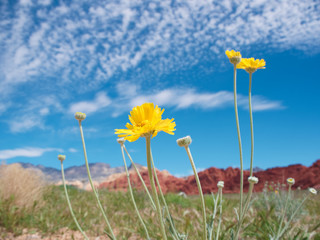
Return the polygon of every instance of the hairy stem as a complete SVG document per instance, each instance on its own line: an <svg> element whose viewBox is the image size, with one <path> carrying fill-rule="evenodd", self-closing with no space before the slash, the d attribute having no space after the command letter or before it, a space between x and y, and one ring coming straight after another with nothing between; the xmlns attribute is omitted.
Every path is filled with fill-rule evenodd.
<svg viewBox="0 0 320 240"><path fill-rule="evenodd" d="M308 196L307 195L296 209L295 211L292 215L289 220L286 224L283 229L280 233L276 238L276 240L281 239L282 235L284 234L286 230L289 226L289 225L293 219L294 217L298 212L306 200L307 200Z"/></svg>
<svg viewBox="0 0 320 240"><path fill-rule="evenodd" d="M254 139L253 122L252 108L251 95L252 77L252 73L249 73L249 105L250 119L251 137L251 153L250 170L250 176L253 176L253 165L254 147Z"/></svg>
<svg viewBox="0 0 320 240"><path fill-rule="evenodd" d="M156 207L153 200L147 187L145 184L145 183L140 173L132 159L125 146L124 144L123 147L126 153L130 160L132 165L134 166L135 170L138 175L139 178L142 183L147 194L151 202L153 209L156 210Z"/></svg>
<svg viewBox="0 0 320 240"><path fill-rule="evenodd" d="M284 210L283 208L282 216L280 222L278 231L277 236L278 239L280 236L281 229L286 213L289 200L291 191L291 184L289 184L289 186L286 200Z"/></svg>
<svg viewBox="0 0 320 240"><path fill-rule="evenodd" d="M219 239L219 235L222 219L222 188L218 188L220 189L217 191L219 191L220 199L219 207L220 213L218 226L217 230L216 239L214 240L218 240Z"/></svg>
<svg viewBox="0 0 320 240"><path fill-rule="evenodd" d="M154 176L159 190L162 201L165 207L166 213L168 216L169 221L170 225L173 230L174 236L175 239L179 240L176 230L172 221L170 213L166 202L160 185L156 172L156 168L155 168L152 156L151 155L151 160L153 171Z"/></svg>
<svg viewBox="0 0 320 240"><path fill-rule="evenodd" d="M138 209L134 198L132 189L130 180L130 176L128 171L125 158L124 151L123 152L124 145L121 145L121 150L123 159L126 172L126 173L128 184L129 189L131 198L135 209L139 219L141 223L142 224L147 236L147 239L150 239L150 237L148 233L148 231L144 222L140 214Z"/></svg>
<svg viewBox="0 0 320 240"><path fill-rule="evenodd" d="M162 216L160 203L158 197L156 188L152 171L151 162L151 155L152 157L151 148L151 141L150 137L152 136L148 136L147 138L146 136L146 143L147 157L147 161L148 173L150 182L152 189L153 197L156 205L158 220L159 220L160 228L163 240L167 240L167 238L163 221L162 220Z"/></svg>
<svg viewBox="0 0 320 240"><path fill-rule="evenodd" d="M236 64L234 64L234 101L235 113L237 129L238 140L239 144L240 162L240 198L239 215L243 214L242 213L243 201L243 163L242 150L241 137L240 130L238 112L237 101L237 97L236 78L236 74L237 70L236 68Z"/></svg>
<svg viewBox="0 0 320 240"><path fill-rule="evenodd" d="M217 210L217 206L219 195L219 189L218 192L216 199L215 200L212 192L212 196L214 201L214 208L212 217L213 219L212 226L210 234L210 240L213 240L214 226L214 222L216 215Z"/></svg>
<svg viewBox="0 0 320 240"><path fill-rule="evenodd" d="M204 199L202 190L201 186L197 172L190 150L190 149L187 145L185 148L186 150L191 164L194 174L198 188L199 193L201 201L202 206L203 224L203 240L207 240L206 220L206 211Z"/></svg>
<svg viewBox="0 0 320 240"><path fill-rule="evenodd" d="M86 165L87 173L90 184L96 198L98 205L103 216L110 232L113 239L116 240L116 237L115 237L112 229L107 217L99 199L98 194L93 184L90 172L89 165L88 163L86 150L84 138L83 131L81 123L81 121L79 121L79 125L81 136L83 148L85 161Z"/></svg>
<svg viewBox="0 0 320 240"><path fill-rule="evenodd" d="M72 216L75 223L79 230L82 234L86 240L89 240L87 236L80 226L74 214L69 198L66 185L65 181L64 170L62 160L61 162L61 169L62 177L64 188L65 193L68 205Z"/></svg>

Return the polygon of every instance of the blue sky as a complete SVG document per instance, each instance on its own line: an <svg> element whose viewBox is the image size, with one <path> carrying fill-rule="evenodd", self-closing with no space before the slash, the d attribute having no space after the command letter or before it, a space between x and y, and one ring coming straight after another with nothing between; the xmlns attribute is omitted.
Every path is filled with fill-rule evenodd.
<svg viewBox="0 0 320 240"><path fill-rule="evenodd" d="M264 168L300 163L309 166L320 157L319 65L320 59L320 3L316 1L286 0L218 1L193 0L161 1L85 1L30 0L12 1L1 0L0 8L0 159L8 163L25 162L59 168L58 154L67 154L66 167L84 164L78 124L74 117L76 111L86 112L87 118L83 123L89 162L106 162L113 167L123 165L120 149L114 134L114 128L124 128L132 107L147 102L153 102L166 109L163 118L175 118L177 129L174 136L161 133L151 141L156 167L179 176L191 174L191 167L184 149L177 146L176 139L190 134L193 140L191 150L198 170L214 166L223 168L239 166L238 148L233 103L233 89L232 66L224 54L225 50L237 49L244 57L265 58L267 68L253 73L253 99L255 138L255 156L254 165ZM250 136L248 102L248 74L242 70L238 72L239 113L244 153L245 168L249 168L250 148ZM136 163L146 165L144 138L126 145Z"/></svg>

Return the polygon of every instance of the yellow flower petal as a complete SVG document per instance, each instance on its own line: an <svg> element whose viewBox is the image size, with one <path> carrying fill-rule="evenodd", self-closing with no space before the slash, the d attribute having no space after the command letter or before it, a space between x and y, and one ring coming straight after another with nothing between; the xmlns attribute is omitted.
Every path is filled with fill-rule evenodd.
<svg viewBox="0 0 320 240"><path fill-rule="evenodd" d="M130 123L126 124L127 129L115 129L115 133L119 137L123 137L127 140L131 142L136 141L140 137L145 137L150 136L154 137L159 133L157 132L163 131L169 134L173 135L174 134L176 123L175 125L174 119L162 119L162 115L165 109L162 109L157 106L154 107L154 103L145 103L140 106L134 107L130 113L129 118Z"/></svg>
<svg viewBox="0 0 320 240"><path fill-rule="evenodd" d="M253 58L242 58L240 63L237 66L237 68L246 70L248 73L252 73L256 71L258 69L265 69L265 66L266 64L264 59L256 59L256 60Z"/></svg>

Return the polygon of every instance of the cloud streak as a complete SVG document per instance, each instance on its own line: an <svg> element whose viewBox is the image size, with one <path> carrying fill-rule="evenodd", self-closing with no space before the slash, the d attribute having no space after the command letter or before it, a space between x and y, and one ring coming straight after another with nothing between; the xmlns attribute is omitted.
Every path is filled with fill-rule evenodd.
<svg viewBox="0 0 320 240"><path fill-rule="evenodd" d="M0 158L1 160L5 160L18 157L26 157L30 158L31 157L39 157L43 155L44 153L53 151L62 152L64 151L62 149L54 148L42 148L24 147L26 148L9 149L0 151Z"/></svg>
<svg viewBox="0 0 320 240"><path fill-rule="evenodd" d="M148 95L140 94L135 95L123 100L123 102L119 101L114 101L119 103L114 110L114 116L117 116L128 110L135 106L140 105L146 102L152 102L160 106L172 107L178 110L192 108L196 108L204 110L209 109L217 109L222 108L229 107L233 106L234 102L233 97L233 92L228 91L208 92L199 92L195 89L191 88L169 88L161 91L152 93ZM279 101L269 100L264 97L260 96L252 96L252 107L253 111L257 111L276 110L283 109L286 107ZM248 110L248 97L240 94L238 94L238 106ZM126 103L127 107L123 108Z"/></svg>
<svg viewBox="0 0 320 240"><path fill-rule="evenodd" d="M71 105L69 108L69 112L73 114L76 112L84 112L87 114L95 112L104 108L110 105L111 103L111 101L109 97L103 92L99 92L98 94L97 92L95 99L92 101L83 101L71 104Z"/></svg>
<svg viewBox="0 0 320 240"><path fill-rule="evenodd" d="M224 0L216 2L209 2L205 0L191 1L178 0L173 3L167 0L161 1L109 1L105 0L93 3L87 9L87 1L80 1L53 3L49 1L22 3L15 3L14 8L4 3L0 10L2 14L0 27L5 30L0 33L1 45L0 68L3 79L0 90L12 85L32 81L40 76L50 77L59 75L58 83L65 85L76 84L82 90L95 88L120 73L136 67L143 61L147 63L148 73L156 70L158 75L180 68L193 66L202 58L207 59L218 58L228 48L247 49L258 44L264 50L282 51L288 49L297 49L316 54L320 51L320 32L319 3L315 1L286 0L282 1L253 0L249 2ZM44 77L40 82L45 82Z"/></svg>

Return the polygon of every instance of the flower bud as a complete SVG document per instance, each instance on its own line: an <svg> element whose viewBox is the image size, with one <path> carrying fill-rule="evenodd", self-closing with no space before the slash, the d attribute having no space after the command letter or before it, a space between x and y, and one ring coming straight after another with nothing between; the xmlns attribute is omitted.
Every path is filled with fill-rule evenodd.
<svg viewBox="0 0 320 240"><path fill-rule="evenodd" d="M313 188L309 188L309 192L314 195L318 194L317 193L317 190Z"/></svg>
<svg viewBox="0 0 320 240"><path fill-rule="evenodd" d="M219 189L220 188L224 188L224 181L218 181L217 185Z"/></svg>
<svg viewBox="0 0 320 240"><path fill-rule="evenodd" d="M120 145L123 145L126 140L124 139L126 138L118 138L117 141Z"/></svg>
<svg viewBox="0 0 320 240"><path fill-rule="evenodd" d="M86 118L86 114L81 112L76 112L75 114L75 118L80 121L84 120Z"/></svg>
<svg viewBox="0 0 320 240"><path fill-rule="evenodd" d="M65 159L67 157L64 155L58 155L58 161L59 159L62 163Z"/></svg>
<svg viewBox="0 0 320 240"><path fill-rule="evenodd" d="M295 179L291 178L288 178L287 181L288 184L291 185L295 184Z"/></svg>
<svg viewBox="0 0 320 240"><path fill-rule="evenodd" d="M192 141L192 140L190 136L186 136L186 137L181 138L177 140L177 144L182 147L186 147L190 145Z"/></svg>
<svg viewBox="0 0 320 240"><path fill-rule="evenodd" d="M257 184L258 182L258 178L253 176L250 176L248 179L249 183Z"/></svg>

